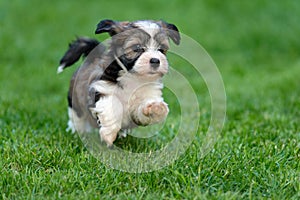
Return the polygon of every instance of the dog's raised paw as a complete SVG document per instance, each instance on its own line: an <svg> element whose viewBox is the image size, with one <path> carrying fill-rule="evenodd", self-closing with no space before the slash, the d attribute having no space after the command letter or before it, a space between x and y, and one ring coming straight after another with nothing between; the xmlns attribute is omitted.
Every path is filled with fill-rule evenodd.
<svg viewBox="0 0 300 200"><path fill-rule="evenodd" d="M148 117L153 118L154 121L159 121L164 119L167 115L169 110L167 104L163 102L151 102L153 103L149 103L143 110L143 114Z"/></svg>

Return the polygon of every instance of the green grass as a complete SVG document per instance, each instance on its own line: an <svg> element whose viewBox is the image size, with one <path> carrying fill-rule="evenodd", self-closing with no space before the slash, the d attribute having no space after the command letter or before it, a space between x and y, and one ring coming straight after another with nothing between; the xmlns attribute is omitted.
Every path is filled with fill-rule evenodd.
<svg viewBox="0 0 300 200"><path fill-rule="evenodd" d="M299 85L300 63L300 28L299 24L300 12L300 4L297 0L277 1L258 0L248 1L188 1L178 0L170 2L154 0L148 2L126 1L78 1L74 2L60 1L42 2L34 0L26 1L0 1L0 169L0 199L202 199L300 199L300 89ZM201 43L217 64L224 80L227 97L227 118L220 138L210 153L204 159L199 159L200 140L196 138L185 153L171 165L160 170L149 173L136 174L123 172L109 168L92 156L82 143L79 137L65 132L67 119L66 110L67 105L66 96L70 77L75 68L67 70L61 75L56 75L56 68L60 58L75 35L83 35L95 37L94 30L99 19L110 18L118 20L163 19L177 25L181 31ZM182 73L188 75L197 93L202 111L199 133L207 129L210 113L209 95L204 86L197 87L197 79L187 67L181 66ZM145 148L149 141L129 137L119 144L127 148ZM185 63L177 58L169 61L178 68ZM179 114L175 102L171 99L174 115ZM155 146L155 139L150 144ZM172 95L166 91L167 97Z"/></svg>

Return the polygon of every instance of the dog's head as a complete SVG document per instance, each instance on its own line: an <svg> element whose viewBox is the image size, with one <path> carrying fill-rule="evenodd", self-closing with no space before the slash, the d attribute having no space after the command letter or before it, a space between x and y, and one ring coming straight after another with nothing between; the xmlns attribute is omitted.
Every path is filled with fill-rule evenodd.
<svg viewBox="0 0 300 200"><path fill-rule="evenodd" d="M96 34L107 32L112 36L110 50L110 54L116 58L120 65L124 66L128 72L147 77L160 77L168 72L168 64L166 54L169 48L169 38L176 44L179 45L180 41L180 36L177 28L175 25L162 21L153 21L149 20L130 22L121 22L110 20L103 20L97 25Z"/></svg>

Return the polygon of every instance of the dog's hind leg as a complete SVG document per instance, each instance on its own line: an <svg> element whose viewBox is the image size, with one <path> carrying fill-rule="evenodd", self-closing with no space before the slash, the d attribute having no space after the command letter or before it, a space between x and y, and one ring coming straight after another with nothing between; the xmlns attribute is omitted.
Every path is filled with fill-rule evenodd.
<svg viewBox="0 0 300 200"><path fill-rule="evenodd" d="M70 132L75 133L76 131L80 133L86 133L91 132L94 128L85 117L78 117L76 113L73 109L69 107L68 110L69 121L68 122L68 126L66 130L67 132L72 131Z"/></svg>

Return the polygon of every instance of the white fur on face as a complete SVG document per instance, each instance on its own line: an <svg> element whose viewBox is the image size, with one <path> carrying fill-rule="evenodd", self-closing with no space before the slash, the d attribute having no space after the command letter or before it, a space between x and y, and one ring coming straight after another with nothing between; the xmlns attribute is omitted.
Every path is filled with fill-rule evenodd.
<svg viewBox="0 0 300 200"><path fill-rule="evenodd" d="M157 33L160 28L159 25L153 22L145 20L146 21L141 21L135 22L135 25L138 26L138 27L146 32L152 37Z"/></svg>
<svg viewBox="0 0 300 200"><path fill-rule="evenodd" d="M137 60L133 68L134 71L141 75L143 75L146 77L161 77L167 73L168 71L168 63L167 59L165 55L158 51L152 50L148 50L140 56ZM151 67L150 63L150 59L152 58L156 58L160 60L160 64L158 68L155 68Z"/></svg>
<svg viewBox="0 0 300 200"><path fill-rule="evenodd" d="M160 31L160 26L157 24L153 22L149 21L140 21L134 24L139 27L139 28L143 30L151 36L151 38L148 45L147 43L146 45L148 49L150 49L154 50L157 49L159 44L154 40L154 36Z"/></svg>
<svg viewBox="0 0 300 200"><path fill-rule="evenodd" d="M151 21L140 21L135 23L139 28L143 30L150 35L150 39L145 46L145 51L137 60L133 68L134 72L136 72L141 75L150 76L158 75L161 76L165 75L168 71L168 62L166 56L157 49L159 49L161 44L160 44L154 39L155 35L161 31L161 27L157 24ZM153 58L157 58L160 62L159 68L155 68L151 67L150 60ZM168 45L165 46L169 46L168 41L164 42Z"/></svg>

